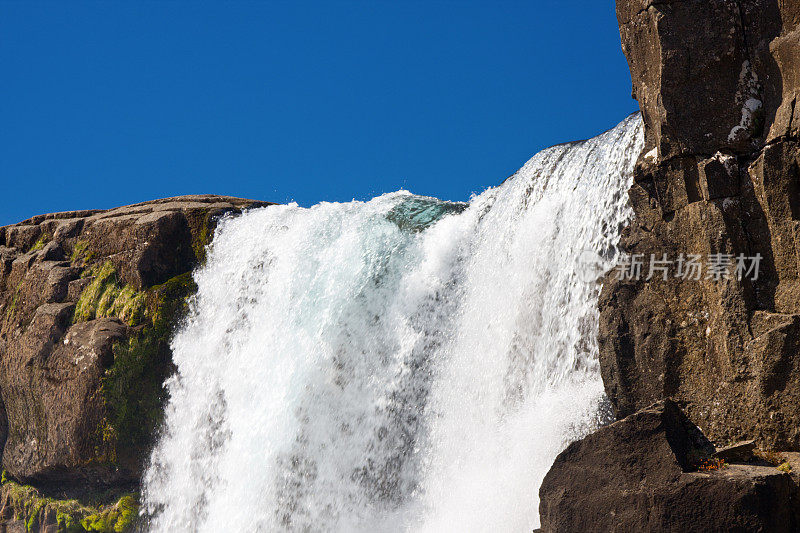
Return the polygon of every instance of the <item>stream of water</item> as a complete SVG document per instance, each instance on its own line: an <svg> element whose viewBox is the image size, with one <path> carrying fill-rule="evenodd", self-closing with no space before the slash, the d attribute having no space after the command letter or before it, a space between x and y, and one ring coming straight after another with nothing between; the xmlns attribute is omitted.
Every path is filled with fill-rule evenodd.
<svg viewBox="0 0 800 533"><path fill-rule="evenodd" d="M150 532L399 531L529 531L538 525L538 489L555 456L570 442L596 427L602 414L603 392L597 360L598 284L582 273L581 255L587 250L613 260L620 231L630 214L626 202L634 162L642 147L642 120L634 114L613 129L591 140L552 147L534 156L511 178L465 203L446 202L399 191L366 202L322 203L306 209L291 204L257 209L220 222L206 264L194 274L199 289L186 322L171 342L178 373L167 382L170 395L164 431L144 480L144 507Z"/></svg>

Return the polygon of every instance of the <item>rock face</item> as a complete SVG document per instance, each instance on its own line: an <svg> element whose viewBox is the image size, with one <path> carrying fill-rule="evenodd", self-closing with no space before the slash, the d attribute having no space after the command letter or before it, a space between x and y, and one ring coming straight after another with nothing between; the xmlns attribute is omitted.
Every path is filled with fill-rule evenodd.
<svg viewBox="0 0 800 533"><path fill-rule="evenodd" d="M769 0L692 0L661 2L638 0L617 0L617 12L623 46L631 70L634 96L638 99L645 123L646 146L635 168L634 183L629 194L636 216L621 240L624 251L645 261L640 279L617 279L617 273L608 274L601 297L600 360L606 391L620 419L662 398L674 397L714 441L754 439L761 448L800 450L800 170L800 2ZM679 278L676 264L664 280L660 272L647 281L650 257L664 258L674 261L697 253L706 266L712 255L732 260L728 277ZM734 270L737 256L761 258L757 280L752 272L738 280Z"/></svg>
<svg viewBox="0 0 800 533"><path fill-rule="evenodd" d="M569 446L556 460L540 490L542 531L796 531L800 529L800 490L790 464L753 463L753 448L800 450L800 166L800 3L771 0L616 0L621 37L645 125L645 148L637 163L629 195L635 214L620 243L628 258L628 272L615 271L606 276L600 300L600 361L605 389L620 420ZM757 272L736 272L737 258L761 257ZM698 260L703 272L686 275L688 259ZM716 450L690 419L718 444L742 441ZM761 452L763 457L785 457L798 455ZM713 258L724 267L714 275ZM718 469L720 459L735 463ZM633 266L641 261L641 276Z"/></svg>
<svg viewBox="0 0 800 533"><path fill-rule="evenodd" d="M164 392L161 384L172 368L168 342L172 328L193 288L190 271L203 258L218 217L267 203L220 196L188 196L155 201L104 211L83 211L38 216L15 225L0 228L0 444L3 467L13 479L42 486L89 481L98 485L136 482L141 472L142 462L160 415Z"/></svg>
<svg viewBox="0 0 800 533"><path fill-rule="evenodd" d="M751 531L792 532L800 528L800 488L793 476L767 464L732 464L710 471L697 471L713 450L709 442L672 401L666 400L639 411L572 444L556 458L540 489L540 514L543 533L587 531L649 531L666 532Z"/></svg>
<svg viewBox="0 0 800 533"><path fill-rule="evenodd" d="M138 506L135 494L126 494L105 505L91 504L87 506L75 499L59 499L44 495L33 487L21 485L12 481L5 481L0 489L0 533L78 533L89 531L105 533L134 531Z"/></svg>

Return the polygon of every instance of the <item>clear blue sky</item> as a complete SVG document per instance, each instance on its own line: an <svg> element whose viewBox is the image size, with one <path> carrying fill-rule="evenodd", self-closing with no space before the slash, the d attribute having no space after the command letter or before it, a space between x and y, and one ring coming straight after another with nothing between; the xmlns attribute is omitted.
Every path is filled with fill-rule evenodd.
<svg viewBox="0 0 800 533"><path fill-rule="evenodd" d="M171 195L213 193L308 205L324 200L364 199L399 189L459 201L502 181L537 151L552 144L589 137L608 129L638 107L630 97L630 77L621 51L613 1L378 1L150 2L0 1L0 186L0 224L12 223L38 213L89 208L107 208Z"/></svg>

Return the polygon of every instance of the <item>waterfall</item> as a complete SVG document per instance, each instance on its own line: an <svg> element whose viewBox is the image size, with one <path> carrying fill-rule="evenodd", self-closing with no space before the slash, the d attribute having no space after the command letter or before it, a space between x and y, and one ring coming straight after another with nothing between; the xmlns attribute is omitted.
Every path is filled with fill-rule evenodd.
<svg viewBox="0 0 800 533"><path fill-rule="evenodd" d="M642 120L634 114L613 129L591 140L552 147L534 156L511 178L465 203L446 202L399 191L361 202L271 206L220 221L205 265L194 273L198 288L186 320L171 342L178 373L168 381L169 398L164 429L144 479L143 511L149 532L390 531L529 531L538 525L538 487L559 450L598 426L604 400L596 349L598 283L582 262L587 252L613 260L620 232L630 214L626 202L634 162L642 147Z"/></svg>

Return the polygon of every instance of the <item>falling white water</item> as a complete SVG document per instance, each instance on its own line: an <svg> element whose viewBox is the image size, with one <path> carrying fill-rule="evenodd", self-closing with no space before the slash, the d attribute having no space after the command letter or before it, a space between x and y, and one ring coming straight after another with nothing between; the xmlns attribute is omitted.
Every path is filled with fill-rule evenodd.
<svg viewBox="0 0 800 533"><path fill-rule="evenodd" d="M194 274L199 288L187 320L172 342L178 372L168 383L170 396L164 433L144 479L144 508L150 532L375 531L529 531L538 525L538 489L555 456L567 443L596 427L603 395L597 362L597 283L585 276L585 249L612 259L621 228L629 215L626 200L633 164L642 147L641 120L633 115L612 130L589 141L553 147L536 155L513 178L462 205L396 192L365 202L323 203L307 209L292 205L260 208L220 223L206 265Z"/></svg>

